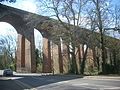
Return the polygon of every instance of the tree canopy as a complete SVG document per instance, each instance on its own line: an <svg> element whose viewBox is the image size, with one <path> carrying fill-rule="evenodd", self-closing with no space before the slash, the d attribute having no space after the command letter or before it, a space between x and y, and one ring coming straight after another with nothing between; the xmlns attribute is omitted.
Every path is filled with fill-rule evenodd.
<svg viewBox="0 0 120 90"><path fill-rule="evenodd" d="M16 2L16 0L0 0L0 2L7 1L11 3L14 2Z"/></svg>

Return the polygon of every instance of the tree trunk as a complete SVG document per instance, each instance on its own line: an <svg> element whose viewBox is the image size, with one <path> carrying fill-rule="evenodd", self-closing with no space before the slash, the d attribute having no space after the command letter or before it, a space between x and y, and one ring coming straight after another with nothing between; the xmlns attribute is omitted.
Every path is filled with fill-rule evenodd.
<svg viewBox="0 0 120 90"><path fill-rule="evenodd" d="M114 72L117 73L117 68L116 57L116 53L117 52L113 51L113 58L114 62L113 60L114 66Z"/></svg>
<svg viewBox="0 0 120 90"><path fill-rule="evenodd" d="M84 53L83 54L83 59L81 63L80 73L83 75L84 74L85 64L87 56L87 54L88 46L87 46Z"/></svg>
<svg viewBox="0 0 120 90"><path fill-rule="evenodd" d="M106 57L104 56L106 56L104 43L104 38L102 32L101 35L101 43L102 47L101 45L102 55L102 62L103 60L102 66L102 70L103 74L106 74Z"/></svg>
<svg viewBox="0 0 120 90"><path fill-rule="evenodd" d="M79 45L78 50L78 52L79 64L81 64L81 50Z"/></svg>
<svg viewBox="0 0 120 90"><path fill-rule="evenodd" d="M72 48L73 48L71 53L72 57L72 62L71 69L71 73L78 74L78 71L76 59L75 48L74 44L73 43Z"/></svg>
<svg viewBox="0 0 120 90"><path fill-rule="evenodd" d="M94 64L95 67L97 67L97 59L96 55L95 46L92 50L93 54Z"/></svg>
<svg viewBox="0 0 120 90"><path fill-rule="evenodd" d="M96 4L96 9L98 21L98 26L100 33L101 44L102 56L102 62L103 60L102 68L103 72L102 70L103 74L106 74L106 70L105 65L106 65L106 61L105 58L106 60L105 55L105 48L104 43L105 45L104 40L104 33L102 20L101 15L100 5L98 4L100 4L99 0L96 0L96 3L94 0L95 6Z"/></svg>
<svg viewBox="0 0 120 90"><path fill-rule="evenodd" d="M70 54L70 50L69 45L67 45L68 57L68 62L69 60L68 64L69 62L68 67L68 71L71 72L71 63Z"/></svg>
<svg viewBox="0 0 120 90"><path fill-rule="evenodd" d="M61 45L62 44L58 45L58 49L59 57L59 67L60 73L63 73L63 62L61 49Z"/></svg>

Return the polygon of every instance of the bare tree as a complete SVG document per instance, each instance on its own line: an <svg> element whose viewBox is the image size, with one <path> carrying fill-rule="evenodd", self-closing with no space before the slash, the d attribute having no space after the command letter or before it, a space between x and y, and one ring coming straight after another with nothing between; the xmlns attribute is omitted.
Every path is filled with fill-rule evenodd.
<svg viewBox="0 0 120 90"><path fill-rule="evenodd" d="M0 0L0 2L5 2L6 1L12 3L12 2L15 3L17 1L15 0Z"/></svg>
<svg viewBox="0 0 120 90"><path fill-rule="evenodd" d="M87 3L87 0L82 1L84 0L51 0L52 6L51 10L52 9L53 9L55 14L55 18L56 16L57 18L60 23L65 29L63 37L61 37L66 43L67 41L67 46L68 44L69 48L67 48L71 50L68 50L70 55L71 55L71 58L69 59L73 60L71 62L71 67L70 69L72 73L74 73L78 74L78 70L76 60L75 48L77 45L76 33L78 29L78 26L82 25L82 20L83 22L82 14L83 10L82 12L83 8L82 10L83 6Z"/></svg>
<svg viewBox="0 0 120 90"><path fill-rule="evenodd" d="M110 0L47 0L50 2L45 3L44 1L44 5L47 7L47 11L48 9L52 11L52 16L57 18L59 22L62 26L64 28L61 34L60 36L59 34L59 38L61 37L65 43L66 44L67 44L69 51L68 49L70 56L71 54L71 58L70 58L72 63L71 65L73 73L78 73L78 70L76 66L76 59L75 48L79 46L80 43L84 43L82 44L85 45L89 46L94 45L91 47L96 47L96 45L99 49L101 46L102 60L102 64L103 62L102 68L104 75L106 72L106 67L105 69L106 61L106 53L105 48L106 43L105 38L106 28L109 28L112 24L113 20L112 18L111 11ZM84 39L84 35L79 32L80 27L84 27L89 29L93 31L90 33L86 34ZM83 66L81 65L82 68L85 68L85 64L84 64L86 59L87 51L87 47L86 49L86 53L84 52L85 57L83 61ZM96 30L100 33L99 34L95 34L91 33ZM83 75L84 70L81 70L81 71ZM90 41L92 41L92 45L91 43ZM97 40L95 40L96 37ZM82 36L82 41L81 39ZM84 31L86 32L88 31ZM91 39L92 37L93 39ZM86 40L87 39L89 40Z"/></svg>
<svg viewBox="0 0 120 90"><path fill-rule="evenodd" d="M117 4L115 7L114 17L115 23L115 29L114 30L119 32L120 35L120 8Z"/></svg>
<svg viewBox="0 0 120 90"><path fill-rule="evenodd" d="M9 65L13 64L11 65L15 64L15 56L16 46L16 42L15 38L12 38L14 37L7 35L9 36L1 36L0 41L1 43L2 41L2 46L1 44L3 51L2 49L3 55L3 59L2 57L3 61L2 59L3 63L3 68L10 68L11 66ZM12 66L13 68L15 67L13 66Z"/></svg>
<svg viewBox="0 0 120 90"><path fill-rule="evenodd" d="M105 49L105 42L104 38L105 34L105 29L103 28L107 27L109 27L107 26L111 24L106 25L106 21L107 23L111 23L109 21L110 14L109 13L109 7L110 9L109 5L110 1L108 0L103 0L105 1L101 0L92 0L92 2L94 6L93 10L95 14L96 18L95 17L95 22L100 33L100 39L102 54L102 61L103 63L102 68L104 75L106 72L105 66L106 64L106 59L105 54L106 56Z"/></svg>

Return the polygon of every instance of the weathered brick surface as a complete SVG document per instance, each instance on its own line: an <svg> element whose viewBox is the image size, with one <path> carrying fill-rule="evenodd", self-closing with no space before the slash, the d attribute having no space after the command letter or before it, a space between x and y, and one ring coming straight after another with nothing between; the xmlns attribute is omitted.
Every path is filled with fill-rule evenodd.
<svg viewBox="0 0 120 90"><path fill-rule="evenodd" d="M51 59L50 45L50 41L46 38L43 38L43 72L46 73L51 73L52 72Z"/></svg>
<svg viewBox="0 0 120 90"><path fill-rule="evenodd" d="M55 32L53 32L54 34L51 34L52 32L52 30L55 31L55 30L61 30L62 27L59 28L54 25L57 24L55 21L52 26L52 20L50 18L42 16L0 4L0 22L6 22L12 25L16 30L18 32L18 41L17 41L17 61L16 60L17 72L35 72L36 71L36 60L35 60L35 43L34 43L34 28L38 29L38 31L40 31L43 37L45 38L43 39L43 72L49 73L48 72L52 72L52 70L55 70L56 73L67 73L68 72L68 65L69 65L68 56L67 46L64 43L62 47L61 46L54 45L54 47L51 49L50 42L48 39L51 39L51 37L52 35L54 36L55 35ZM80 49L79 50L77 48L76 51L78 51L76 58L77 58L77 66L80 68L79 65L81 59L82 60L84 54L84 47L82 45L80 45ZM78 33L85 34L84 36L86 36L87 33L90 33L91 31L89 31L85 29L84 31L83 28L80 28L80 30L77 30L78 31ZM92 50L88 50L87 59L93 60L93 53ZM51 55L53 49L53 54ZM45 23L42 25L42 23ZM82 37L79 37L79 38L82 38ZM54 28L55 30L53 30Z"/></svg>

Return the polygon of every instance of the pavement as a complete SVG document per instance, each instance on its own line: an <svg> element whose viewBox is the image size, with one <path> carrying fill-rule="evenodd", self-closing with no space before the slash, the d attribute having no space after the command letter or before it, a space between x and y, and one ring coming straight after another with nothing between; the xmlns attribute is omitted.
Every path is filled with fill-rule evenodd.
<svg viewBox="0 0 120 90"><path fill-rule="evenodd" d="M26 74L26 77L25 75L23 76L19 75L18 77L18 75L11 77L1 77L0 80L0 90L120 90L120 77L114 77L113 79L113 76L108 78L106 77L108 76L90 76L82 77L84 78L77 76L79 75L53 75L55 76L49 75L32 76L30 74L30 76Z"/></svg>
<svg viewBox="0 0 120 90"><path fill-rule="evenodd" d="M107 80L113 80L111 79L116 80L120 80L120 76L116 75L111 75L113 76L109 75L101 75L97 76L84 76L85 79L94 79Z"/></svg>
<svg viewBox="0 0 120 90"><path fill-rule="evenodd" d="M14 73L14 76L10 77L5 77L1 76L0 79L0 90L120 90L120 76L115 75L105 76L101 75L103 76L83 76L85 77L78 75L53 75L50 73L45 73L47 74L43 73L41 74L35 73L29 74L31 73Z"/></svg>

